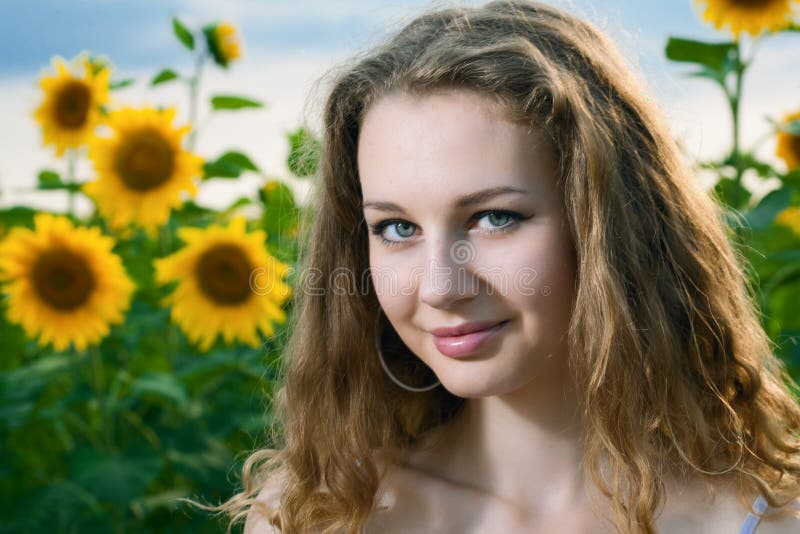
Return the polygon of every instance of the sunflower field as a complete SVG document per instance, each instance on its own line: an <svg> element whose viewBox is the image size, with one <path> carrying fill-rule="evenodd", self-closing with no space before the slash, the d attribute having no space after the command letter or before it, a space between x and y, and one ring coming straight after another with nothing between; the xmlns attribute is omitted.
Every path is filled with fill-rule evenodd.
<svg viewBox="0 0 800 534"><path fill-rule="evenodd" d="M211 158L196 152L200 87L204 68L226 69L242 55L241 40L234 25L218 21L193 30L174 17L171 24L176 40L192 57L194 68L188 75L169 68L155 71L148 85L185 84L187 101L137 108L113 96L134 80L113 80L110 60L85 53L69 60L56 56L39 80L40 104L30 115L40 127L42 143L63 161L63 169L40 169L37 189L64 191L70 199L66 213L52 213L20 205L0 208L0 436L3 448L0 468L0 532L222 532L228 523L184 502L185 498L215 505L234 494L244 457L257 446L270 445L271 402L282 359L281 351L290 323L300 221L310 216L295 200L290 186L265 174L247 154L233 149ZM746 260L765 328L790 373L800 381L800 108L775 111L775 117L765 122L762 140L776 140L775 157L756 156L759 146L741 146L739 121L743 85L759 41L784 32L800 36L794 0L740 2L733 0L693 0L722 36L716 43L670 37L664 50L668 59L686 65L688 75L716 85L733 118L729 152L717 160L695 162L698 172L714 173L716 186L709 192L728 209L731 237ZM247 172L262 179L257 195L241 197L225 209L203 208L192 199L207 180L237 180ZM320 141L301 125L285 139L289 147L288 167L295 176L314 178ZM211 97L211 113L244 112L264 105L249 96L222 94ZM756 195L742 183L747 173L776 184L766 195ZM90 216L76 215L75 199L88 198L94 207ZM75 176L81 159L90 165L92 176ZM190 120L183 125L175 121L184 104Z"/></svg>
<svg viewBox="0 0 800 534"><path fill-rule="evenodd" d="M230 497L245 453L268 438L265 431L270 422L268 399L278 371L281 341L285 340L297 253L296 236L302 212L287 184L267 176L241 151L231 150L211 160L195 152L202 68L226 68L241 56L241 39L233 25L220 21L192 31L176 17L172 22L174 36L193 58L194 71L187 74L164 68L146 82L151 86L184 83L190 122L177 125L178 104L135 107L112 96L134 80L111 80L112 66L109 60L85 52L70 60L57 57L39 79L40 104L30 115L40 126L42 142L64 163L63 170L41 169L38 189L65 191L70 201L67 213L50 213L19 205L0 209L0 433L4 449L0 480L0 532L221 532L226 524L179 500L187 497L211 505ZM262 178L257 195L241 197L226 209L210 210L192 201L199 188L207 180L236 180L246 172ZM290 170L300 178L314 173L316 140L302 127L287 136ZM226 94L211 97L211 113L244 112L264 104L246 96ZM91 200L94 212L86 218L74 214L78 195ZM74 172L83 157L94 175L84 180Z"/></svg>

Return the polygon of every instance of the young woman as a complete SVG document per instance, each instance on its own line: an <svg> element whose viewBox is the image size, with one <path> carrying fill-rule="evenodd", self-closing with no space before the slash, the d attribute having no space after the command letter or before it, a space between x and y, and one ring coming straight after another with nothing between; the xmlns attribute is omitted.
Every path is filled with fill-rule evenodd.
<svg viewBox="0 0 800 534"><path fill-rule="evenodd" d="M761 327L740 262L729 240L721 210L693 181L659 112L607 38L587 23L546 5L522 1L496 1L477 8L449 8L422 14L381 46L356 59L336 77L325 106L320 172L305 238L284 380L276 402L280 423L279 448L255 452L244 465L244 490L219 508L246 522L245 532L515 533L520 532L753 532L800 532L800 409L787 384L792 385Z"/></svg>

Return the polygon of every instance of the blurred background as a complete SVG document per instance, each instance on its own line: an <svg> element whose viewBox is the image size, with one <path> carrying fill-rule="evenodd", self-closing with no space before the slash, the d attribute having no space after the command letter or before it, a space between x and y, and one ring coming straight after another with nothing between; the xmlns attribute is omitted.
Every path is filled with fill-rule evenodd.
<svg viewBox="0 0 800 534"><path fill-rule="evenodd" d="M305 198L315 176L321 108L331 74L354 55L380 42L426 8L483 4L478 2L271 0L4 0L0 28L0 338L0 532L222 532L227 524L181 502L184 497L215 505L236 492L243 460L257 446L273 446L271 396L275 393L297 280L297 222L306 213ZM800 41L796 0L770 0L758 3L717 0L654 2L574 0L551 2L595 24L613 39L662 110L699 184L725 208L731 239L741 252L765 328L790 376L800 378Z"/></svg>
<svg viewBox="0 0 800 534"><path fill-rule="evenodd" d="M251 113L214 118L214 128L198 140L201 151L218 152L231 145L243 147L268 172L287 181L291 175L285 165L288 149L284 134L306 120L313 125L319 102L309 102L310 87L329 70L398 28L425 6L443 6L448 2L400 1L358 1L196 0L174 1L141 0L5 1L6 15L0 22L0 90L4 96L0 104L4 127L0 134L0 204L19 202L65 208L63 192L27 194L23 190L34 186L39 167L56 165L48 150L41 147L39 130L30 115L40 99L35 80L54 54L71 57L84 50L107 55L115 65L115 78L134 78L137 83L119 92L129 102L158 104L185 100L185 88L166 85L153 92L146 84L158 69L169 66L189 70L192 62L173 35L169 17L177 15L188 24L201 25L214 20L229 20L241 30L244 56L227 72L207 72L202 91L209 94L235 87L266 102L266 108ZM672 1L658 6L634 1L573 0L551 2L593 22L610 34L660 102L677 138L681 139L689 156L704 158L719 157L727 148L731 119L724 100L714 86L683 76L688 66L669 62L663 52L669 35L722 42L728 37L700 21L700 8L688 1ZM779 35L761 44L760 61L754 65L744 88L747 100L742 107L742 140L747 145L765 132L764 117L775 117L798 106L796 95L800 85L797 36ZM241 184L208 184L199 191L198 203L217 206L226 204L244 190L257 188L255 178L244 177ZM774 153L774 140L767 141L760 149L767 158ZM760 190L771 185L747 177L749 184ZM291 182L301 196L306 185ZM470 0L461 5L481 4Z"/></svg>

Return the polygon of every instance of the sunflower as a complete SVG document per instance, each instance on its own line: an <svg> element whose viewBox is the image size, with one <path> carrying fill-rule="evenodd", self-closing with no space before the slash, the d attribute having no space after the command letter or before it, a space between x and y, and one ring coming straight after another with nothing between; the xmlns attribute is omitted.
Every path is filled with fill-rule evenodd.
<svg viewBox="0 0 800 534"><path fill-rule="evenodd" d="M37 338L42 347L51 342L56 350L65 350L72 342L77 350L83 350L91 344L95 344L108 334L111 324L123 322L124 312L128 309L134 285L127 275L119 257L112 252L114 241L101 233L97 227L87 228L74 227L66 217L41 213L34 215L34 230L19 227L12 229L0 245L0 280L2 291L8 295L8 320L21 325L30 338Z"/></svg>
<svg viewBox="0 0 800 534"><path fill-rule="evenodd" d="M192 127L188 125L173 129L172 122L176 113L175 107L162 110L151 108L123 108L110 114L108 121L113 133L110 137L95 137L90 144L89 155L93 162L98 176L96 180L84 185L83 191L94 199L100 212L116 230L130 223L135 223L150 230L167 222L172 208L182 205L181 193L185 191L192 195L196 195L197 189L194 179L201 174L203 161L200 157L182 148L182 138Z"/></svg>
<svg viewBox="0 0 800 534"><path fill-rule="evenodd" d="M34 113L35 118L42 128L44 145L55 145L57 156L61 157L66 149L79 147L87 142L102 119L101 106L108 102L110 68L101 66L97 68L85 54L78 59L83 69L83 77L75 77L64 59L57 56L53 58L52 64L57 74L50 76L44 76L39 84L44 93L44 100Z"/></svg>
<svg viewBox="0 0 800 534"><path fill-rule="evenodd" d="M784 130L780 130L777 137L777 142L776 155L785 161L790 171L800 167L800 136ZM792 121L800 121L800 111L785 116L783 122L788 123Z"/></svg>
<svg viewBox="0 0 800 534"><path fill-rule="evenodd" d="M705 4L703 19L710 23L717 29L727 26L737 41L741 32L743 31L755 36L766 30L775 31L785 28L792 21L793 9L798 0L694 0L699 4Z"/></svg>
<svg viewBox="0 0 800 534"><path fill-rule="evenodd" d="M207 351L221 333L227 344L236 339L255 347L259 346L258 330L269 336L274 334L273 322L283 323L287 317L282 307L291 295L291 289L282 278L289 272L289 267L276 259L265 250L266 233L262 231L247 232L244 217L234 217L227 227L213 225L205 229L193 228L180 228L177 235L187 244L184 248L169 256L155 261L156 281L161 284L178 281L174 290L164 301L172 307L171 316L193 343L197 343L202 351Z"/></svg>
<svg viewBox="0 0 800 534"><path fill-rule="evenodd" d="M208 48L215 62L222 67L227 68L228 64L233 60L241 57L241 43L234 26L229 23L220 23L206 26L203 30L207 42Z"/></svg>

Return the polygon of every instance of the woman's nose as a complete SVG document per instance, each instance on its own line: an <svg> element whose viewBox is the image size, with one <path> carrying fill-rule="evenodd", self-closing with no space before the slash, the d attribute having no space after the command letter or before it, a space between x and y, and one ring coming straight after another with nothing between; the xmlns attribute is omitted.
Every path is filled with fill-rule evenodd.
<svg viewBox="0 0 800 534"><path fill-rule="evenodd" d="M475 298L477 288L477 281L473 275L472 265L476 251L473 243L464 239L439 239L435 241L428 241L428 246L425 266L420 268L422 279L419 286L419 294L420 300L433 307L440 308L450 308L458 301Z"/></svg>

